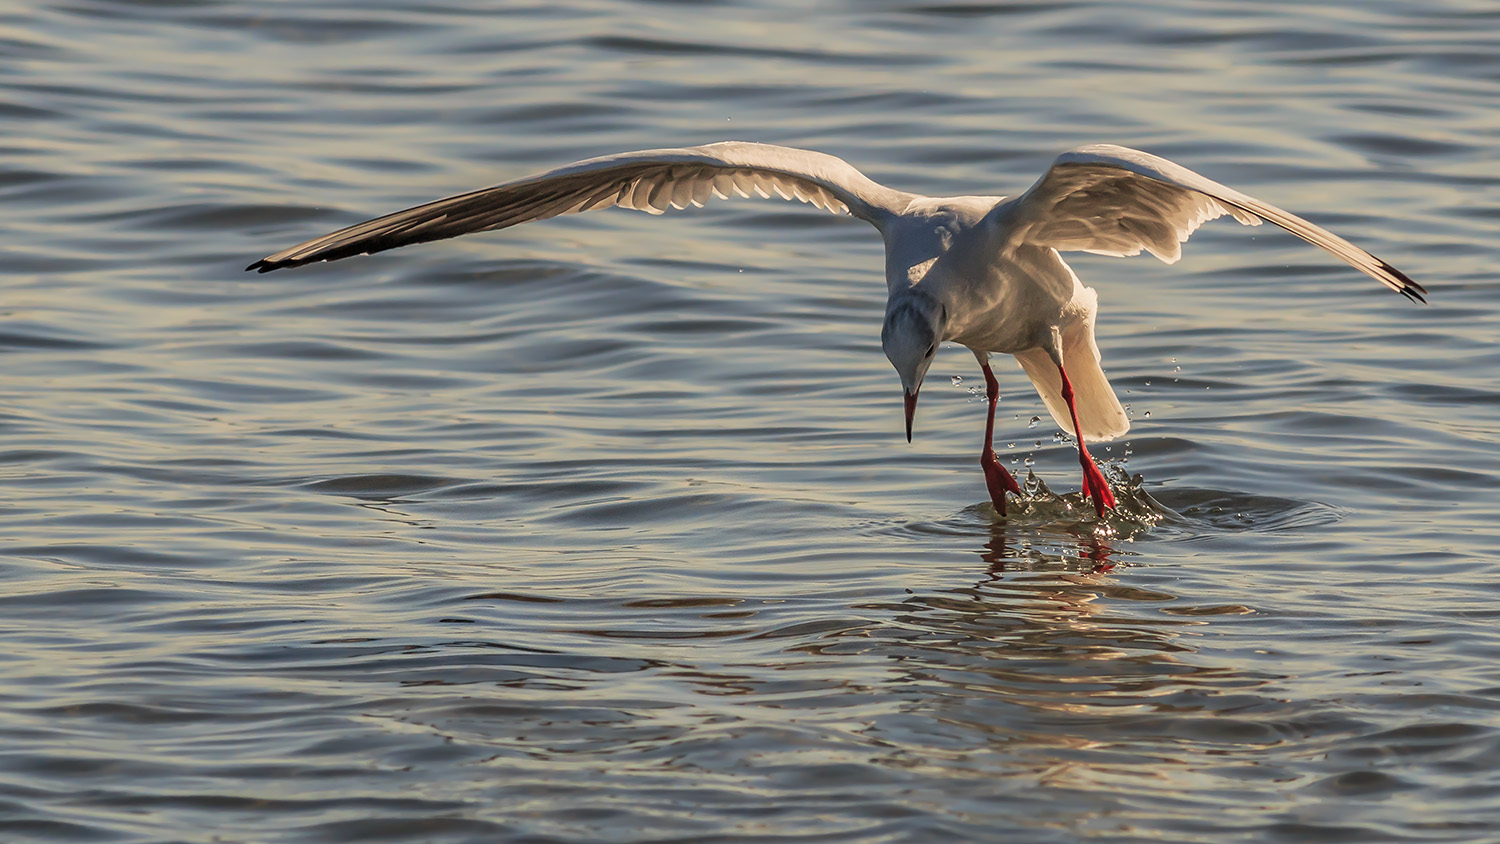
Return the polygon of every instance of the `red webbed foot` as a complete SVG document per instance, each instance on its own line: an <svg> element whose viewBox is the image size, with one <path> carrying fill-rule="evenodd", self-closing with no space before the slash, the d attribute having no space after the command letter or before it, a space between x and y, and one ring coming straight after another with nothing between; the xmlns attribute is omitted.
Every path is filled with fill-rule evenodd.
<svg viewBox="0 0 1500 844"><path fill-rule="evenodd" d="M1001 465L997 456L992 449L986 449L981 458L981 463L992 502L997 513L1002 516L1007 515L1006 492L1021 495L1021 489L1013 476Z"/></svg>
<svg viewBox="0 0 1500 844"><path fill-rule="evenodd" d="M1084 492L1093 502L1098 516L1103 517L1107 509L1112 509L1117 505L1111 490L1102 472L1085 450L1080 452L1080 462L1083 468L1084 484Z"/></svg>

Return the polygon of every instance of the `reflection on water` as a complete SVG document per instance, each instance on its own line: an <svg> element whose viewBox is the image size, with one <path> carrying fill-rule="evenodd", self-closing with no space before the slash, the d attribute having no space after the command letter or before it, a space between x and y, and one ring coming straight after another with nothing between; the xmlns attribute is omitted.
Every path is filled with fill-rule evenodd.
<svg viewBox="0 0 1500 844"><path fill-rule="evenodd" d="M0 341L0 840L159 842L830 841L1481 841L1500 830L1500 635L1496 631L1495 245L1497 13L1474 3L1203 4L1193 3L598 3L135 4L0 4L0 214L6 235ZM1127 441L1102 445L1123 509L1101 523L1078 495L1078 464L1019 371L1002 367L998 441L1029 492L998 520L975 462L986 409L963 389L933 390L916 444L905 443L896 379L880 353L882 249L865 224L779 203L742 201L660 217L608 211L258 278L239 269L272 249L371 215L596 154L727 139L790 143L840 154L883 183L931 194L1015 193L1069 146L1106 140L1150 149L1349 235L1429 286L1433 305L1412 309L1287 235L1208 224L1174 265L1079 255L1072 265L1100 293L1103 364L1134 415ZM979 383L971 356L947 348L932 373Z"/></svg>
<svg viewBox="0 0 1500 844"><path fill-rule="evenodd" d="M1256 765L1236 758L1279 744L1278 727L1246 724L1246 718L1273 723L1290 715L1275 702L1274 686L1285 677L1267 669L1213 664L1196 653L1195 632L1215 617L1252 613L1245 605L1188 607L1173 593L1120 583L1112 573L1122 558L1107 539L1058 531L1047 535L997 522L985 544L986 575L972 584L910 595L899 602L857 605L855 609L881 612L883 619L875 625L829 633L820 644L798 649L822 655L875 657L890 665L878 686L858 692L892 698L893 704L872 717L860 732L878 747L880 763L925 772L942 782L956 803L1013 798L1020 782L1078 794L1110 794L1105 803L1071 818L1067 812L1033 813L1015 820L1020 828L1070 827L1097 812L1095 820L1123 812L1131 797L1216 780L1201 769L1204 754L1221 755L1224 769ZM1164 812L1193 814L1192 797Z"/></svg>

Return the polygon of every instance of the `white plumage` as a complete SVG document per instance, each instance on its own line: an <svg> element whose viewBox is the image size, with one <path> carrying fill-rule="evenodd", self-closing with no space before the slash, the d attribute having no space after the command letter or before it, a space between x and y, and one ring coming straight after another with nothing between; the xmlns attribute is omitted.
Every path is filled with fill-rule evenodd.
<svg viewBox="0 0 1500 844"><path fill-rule="evenodd" d="M1084 439L1112 439L1128 430L1129 422L1102 370L1094 333L1098 294L1083 286L1057 253L1076 250L1123 257L1148 252L1169 264L1181 259L1181 245L1202 223L1228 214L1247 226L1268 221L1329 252L1413 301L1423 301L1424 289L1385 262L1308 221L1148 153L1112 145L1088 145L1059 156L1039 181L1019 196L926 197L881 186L836 156L761 143L723 142L704 146L625 153L586 160L535 176L439 200L361 223L280 251L249 266L261 272L336 259L614 205L657 214L731 196L793 199L869 221L881 232L886 245L887 313L881 340L906 392L908 439L918 390L940 342L949 339L971 348L984 369L992 402L982 461L995 507L1004 514L1006 493L1017 487L995 458L990 445L996 390L988 359L991 352L1015 355L1059 425L1078 434L1086 490L1101 514L1114 503L1108 487L1087 453Z"/></svg>

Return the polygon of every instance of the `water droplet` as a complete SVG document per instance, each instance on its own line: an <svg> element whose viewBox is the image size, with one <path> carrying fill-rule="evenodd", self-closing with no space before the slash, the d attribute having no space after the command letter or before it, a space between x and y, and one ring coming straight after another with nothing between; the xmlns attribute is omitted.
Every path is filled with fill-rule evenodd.
<svg viewBox="0 0 1500 844"><path fill-rule="evenodd" d="M1035 461L1033 457L1029 456L1025 458L1024 465L1031 467L1035 465Z"/></svg>
<svg viewBox="0 0 1500 844"><path fill-rule="evenodd" d="M1007 448L1013 449L1015 448L1015 444L1014 442L1010 442L1007 444Z"/></svg>
<svg viewBox="0 0 1500 844"><path fill-rule="evenodd" d="M1151 385L1151 381L1149 380L1145 380L1144 383L1145 386L1149 386Z"/></svg>
<svg viewBox="0 0 1500 844"><path fill-rule="evenodd" d="M1151 412L1149 410L1144 412L1144 417L1148 418L1151 416Z"/></svg>
<svg viewBox="0 0 1500 844"><path fill-rule="evenodd" d="M1039 416L1032 416L1028 423L1028 428L1035 429L1041 420Z"/></svg>
<svg viewBox="0 0 1500 844"><path fill-rule="evenodd" d="M951 382L953 386L960 386L963 380L961 376L957 375L953 375L951 378Z"/></svg>
<svg viewBox="0 0 1500 844"><path fill-rule="evenodd" d="M1178 360L1174 357L1171 357L1169 361L1175 364Z"/></svg>

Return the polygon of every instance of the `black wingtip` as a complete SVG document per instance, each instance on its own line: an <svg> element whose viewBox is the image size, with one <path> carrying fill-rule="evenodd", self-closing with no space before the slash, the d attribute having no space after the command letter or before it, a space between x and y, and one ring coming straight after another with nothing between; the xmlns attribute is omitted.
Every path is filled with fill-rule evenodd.
<svg viewBox="0 0 1500 844"><path fill-rule="evenodd" d="M1381 259L1379 265L1381 270L1387 273L1403 285L1396 290L1411 301L1426 304L1425 294L1429 291L1411 279L1402 272Z"/></svg>
<svg viewBox="0 0 1500 844"><path fill-rule="evenodd" d="M268 272L277 268L277 266L270 264L264 260L259 260L246 267L244 271L256 271L260 273Z"/></svg>

